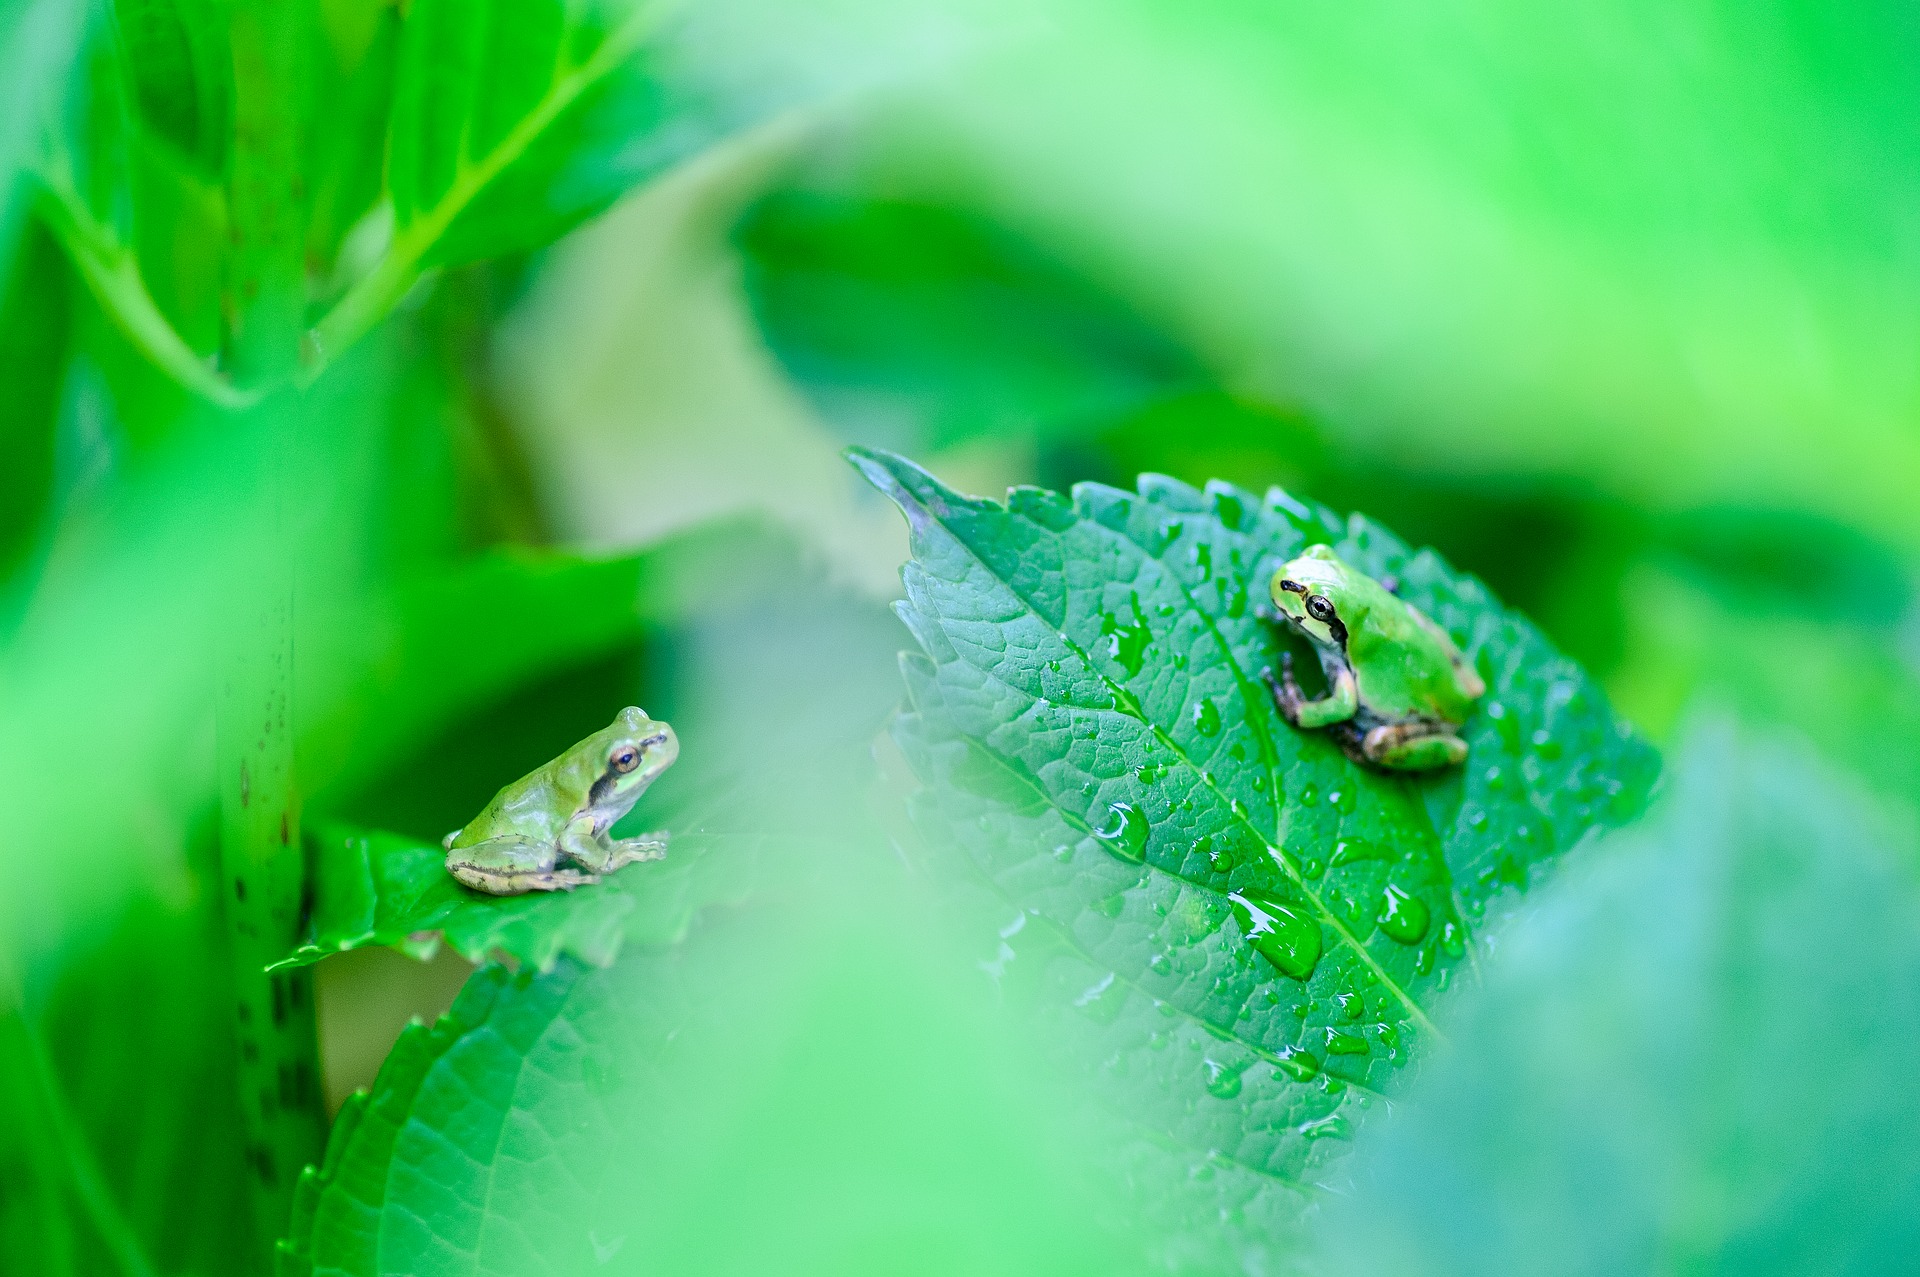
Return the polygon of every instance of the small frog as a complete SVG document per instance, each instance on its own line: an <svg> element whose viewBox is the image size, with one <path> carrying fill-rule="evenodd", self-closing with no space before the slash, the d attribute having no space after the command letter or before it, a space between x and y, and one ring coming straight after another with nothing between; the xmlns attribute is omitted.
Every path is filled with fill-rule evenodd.
<svg viewBox="0 0 1920 1277"><path fill-rule="evenodd" d="M611 724L532 773L500 790L478 817L443 840L448 871L463 884L492 895L513 895L535 890L567 889L599 881L599 876L632 862L660 859L666 855L667 833L657 832L620 840L608 838L607 830L633 807L648 786L678 758L678 741L670 725L650 719L642 709L628 707ZM560 867L565 860L580 868Z"/></svg>
<svg viewBox="0 0 1920 1277"><path fill-rule="evenodd" d="M1350 759L1385 770L1414 771L1456 765L1464 760L1469 746L1457 733L1486 685L1447 634L1419 609L1397 597L1395 590L1345 564L1327 545L1314 545L1275 573L1270 592L1283 617L1314 645L1330 689L1324 698L1307 701L1294 681L1291 654L1283 656L1282 678L1276 682L1271 670L1262 671L1282 715L1299 730L1326 729Z"/></svg>

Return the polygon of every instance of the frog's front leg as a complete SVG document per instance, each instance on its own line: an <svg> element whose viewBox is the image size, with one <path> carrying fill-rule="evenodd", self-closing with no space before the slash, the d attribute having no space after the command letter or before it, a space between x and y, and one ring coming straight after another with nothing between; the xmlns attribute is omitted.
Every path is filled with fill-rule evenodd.
<svg viewBox="0 0 1920 1277"><path fill-rule="evenodd" d="M1262 676L1269 686L1279 711L1290 724L1304 730L1316 729L1352 718L1358 706L1358 688L1351 668L1343 662L1329 672L1329 693L1318 700L1307 700L1294 680L1291 653L1283 653L1281 678L1276 680L1270 668L1262 671Z"/></svg>
<svg viewBox="0 0 1920 1277"><path fill-rule="evenodd" d="M537 890L567 890L597 881L593 875L557 868L559 851L553 844L515 837L500 837L465 847L449 848L446 860L447 870L464 885L492 895L515 895Z"/></svg>
<svg viewBox="0 0 1920 1277"><path fill-rule="evenodd" d="M1466 742L1452 731L1432 723L1414 721L1377 726L1366 732L1361 744L1363 759L1383 769L1399 771L1420 771L1452 766L1463 762L1469 750Z"/></svg>
<svg viewBox="0 0 1920 1277"><path fill-rule="evenodd" d="M572 820L561 834L560 849L570 858L596 874L606 874L627 864L664 858L667 846L667 833L659 831L627 839L610 839L602 832L596 832L590 815Z"/></svg>

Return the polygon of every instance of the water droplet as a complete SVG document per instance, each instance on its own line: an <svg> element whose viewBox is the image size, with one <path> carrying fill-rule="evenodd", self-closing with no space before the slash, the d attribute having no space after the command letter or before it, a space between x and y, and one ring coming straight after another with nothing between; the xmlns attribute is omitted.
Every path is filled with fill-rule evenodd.
<svg viewBox="0 0 1920 1277"><path fill-rule="evenodd" d="M1325 868L1319 859L1307 858L1300 869L1307 879L1317 879L1321 877Z"/></svg>
<svg viewBox="0 0 1920 1277"><path fill-rule="evenodd" d="M1134 775L1139 782L1144 785L1152 785L1162 776L1166 773L1169 768L1168 764L1143 764L1135 769Z"/></svg>
<svg viewBox="0 0 1920 1277"><path fill-rule="evenodd" d="M1301 789L1298 796L1298 802L1305 807L1312 807L1318 804L1319 798L1319 792L1316 786L1310 783Z"/></svg>
<svg viewBox="0 0 1920 1277"><path fill-rule="evenodd" d="M1351 1137L1351 1127L1343 1115L1333 1114L1303 1124L1299 1129L1301 1134L1310 1141L1326 1138L1334 1138L1347 1139Z"/></svg>
<svg viewBox="0 0 1920 1277"><path fill-rule="evenodd" d="M1212 573L1212 566L1211 545L1205 542L1196 542L1191 551L1191 561L1202 581L1210 580Z"/></svg>
<svg viewBox="0 0 1920 1277"><path fill-rule="evenodd" d="M1426 933L1430 918L1428 907L1420 900L1396 885L1390 883L1384 890L1381 910L1375 918L1381 929L1391 938L1404 944L1416 944Z"/></svg>
<svg viewBox="0 0 1920 1277"><path fill-rule="evenodd" d="M1338 867L1362 860L1380 858L1380 848L1375 844L1361 840L1342 840L1337 843L1329 862L1331 867Z"/></svg>
<svg viewBox="0 0 1920 1277"><path fill-rule="evenodd" d="M1236 495L1226 492L1216 492L1214 496L1214 506L1216 514L1223 526L1231 530L1237 530L1241 525L1245 512L1244 505Z"/></svg>
<svg viewBox="0 0 1920 1277"><path fill-rule="evenodd" d="M1171 967L1170 959L1166 952L1155 953L1148 963L1149 969L1157 974L1166 975Z"/></svg>
<svg viewBox="0 0 1920 1277"><path fill-rule="evenodd" d="M1322 940L1319 925L1285 905L1254 893L1234 893L1229 896L1239 928L1255 949L1285 975L1303 981L1310 977L1317 964L1322 948Z"/></svg>
<svg viewBox="0 0 1920 1277"><path fill-rule="evenodd" d="M1499 792L1505 789L1507 785L1507 780L1501 768L1497 766L1492 766L1487 769L1484 775L1484 785L1490 792Z"/></svg>
<svg viewBox="0 0 1920 1277"><path fill-rule="evenodd" d="M1210 736L1216 735L1220 731L1221 721L1219 710L1212 700L1206 699L1196 703L1192 712L1192 722L1196 731L1203 735Z"/></svg>
<svg viewBox="0 0 1920 1277"><path fill-rule="evenodd" d="M1230 810L1236 817L1245 822L1251 824L1251 814L1246 804L1236 797L1230 800Z"/></svg>
<svg viewBox="0 0 1920 1277"><path fill-rule="evenodd" d="M1355 1055L1366 1054L1370 1051L1368 1044L1364 1038L1328 1026L1324 1029L1326 1050L1331 1055Z"/></svg>
<svg viewBox="0 0 1920 1277"><path fill-rule="evenodd" d="M1535 752L1543 759L1551 760L1559 758L1562 752L1562 747L1559 741L1543 728L1532 733L1531 740Z"/></svg>
<svg viewBox="0 0 1920 1277"><path fill-rule="evenodd" d="M1110 919L1118 917L1124 908L1124 894L1115 894L1095 901L1092 906L1095 911Z"/></svg>
<svg viewBox="0 0 1920 1277"><path fill-rule="evenodd" d="M1126 803L1114 803L1109 808L1107 822L1094 831L1096 837L1114 854L1128 860L1137 861L1142 860L1149 830L1148 820L1134 807Z"/></svg>
<svg viewBox="0 0 1920 1277"><path fill-rule="evenodd" d="M1156 555L1164 551L1165 546L1178 539L1184 530L1183 521L1178 519L1168 519L1161 523L1157 531L1159 536L1162 540L1162 546L1160 550L1156 550Z"/></svg>
<svg viewBox="0 0 1920 1277"><path fill-rule="evenodd" d="M1434 946L1425 946L1418 951L1415 961L1415 973L1422 976L1430 974L1434 967L1436 959Z"/></svg>
<svg viewBox="0 0 1920 1277"><path fill-rule="evenodd" d="M1440 944L1451 957L1456 958L1463 957L1465 950L1465 941L1464 930L1454 922L1450 921L1443 925L1440 937Z"/></svg>
<svg viewBox="0 0 1920 1277"><path fill-rule="evenodd" d="M1068 844L1060 844L1055 847L1053 853L1055 859L1063 863L1068 862L1073 858L1074 848Z"/></svg>
<svg viewBox="0 0 1920 1277"><path fill-rule="evenodd" d="M1231 1099L1240 1093L1242 1086L1241 1076L1244 1066L1238 1068L1232 1067L1207 1057L1202 1062L1208 1073L1206 1088L1209 1094L1220 1099Z"/></svg>
<svg viewBox="0 0 1920 1277"><path fill-rule="evenodd" d="M1364 999L1357 993L1347 992L1336 995L1335 1000L1346 1019L1353 1020L1359 1019L1365 1009Z"/></svg>
<svg viewBox="0 0 1920 1277"><path fill-rule="evenodd" d="M1204 835L1193 844L1195 853L1206 857L1215 867L1219 864L1221 857L1221 852L1215 845L1212 835Z"/></svg>
<svg viewBox="0 0 1920 1277"><path fill-rule="evenodd" d="M1112 613L1103 613L1100 632L1104 636L1107 655L1124 670L1129 679L1138 675L1143 663L1145 650L1151 638L1151 632L1146 623L1138 593L1133 591L1128 599L1134 620L1130 625Z"/></svg>
<svg viewBox="0 0 1920 1277"><path fill-rule="evenodd" d="M1310 1080L1320 1069L1320 1060L1305 1049L1295 1046L1288 1046L1280 1049L1277 1054L1276 1066L1294 1080L1302 1082Z"/></svg>
<svg viewBox="0 0 1920 1277"><path fill-rule="evenodd" d="M1353 811L1357 803L1357 794L1354 788L1350 785L1338 790L1330 792L1328 796L1328 801L1330 805L1343 814Z"/></svg>

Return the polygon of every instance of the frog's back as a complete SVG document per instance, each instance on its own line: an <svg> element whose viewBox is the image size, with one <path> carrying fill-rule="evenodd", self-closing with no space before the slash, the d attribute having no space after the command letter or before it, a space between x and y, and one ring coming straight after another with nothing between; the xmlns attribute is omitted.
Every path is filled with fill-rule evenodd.
<svg viewBox="0 0 1920 1277"><path fill-rule="evenodd" d="M564 804L548 765L502 788L475 819L464 828L454 842L453 846L467 846L508 833L542 843L557 841L562 828L573 812L560 810Z"/></svg>
<svg viewBox="0 0 1920 1277"><path fill-rule="evenodd" d="M1376 600L1362 629L1364 640L1376 648L1361 664L1381 672L1382 686L1374 690L1376 701L1459 724L1471 713L1475 700L1484 693L1484 683L1446 632L1422 611L1375 586L1384 602Z"/></svg>

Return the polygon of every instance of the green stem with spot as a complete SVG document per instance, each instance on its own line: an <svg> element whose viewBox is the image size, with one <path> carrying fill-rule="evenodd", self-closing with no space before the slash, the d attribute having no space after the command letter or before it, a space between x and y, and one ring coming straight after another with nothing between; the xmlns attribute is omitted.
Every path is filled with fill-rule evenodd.
<svg viewBox="0 0 1920 1277"><path fill-rule="evenodd" d="M267 966L295 947L306 884L292 730L294 563L289 515L295 403L285 393L233 418L236 463L253 465L246 559L227 639L216 706L221 879L233 965L240 1106L247 1142L255 1268L267 1270L273 1244L286 1228L295 1182L322 1149L325 1124L320 1092L311 977L299 971L266 972ZM235 127L228 196L233 239L225 263L226 365L247 384L283 385L296 366L304 301L302 253L306 217L299 167L300 58L311 37L304 7L249 0L231 9Z"/></svg>

